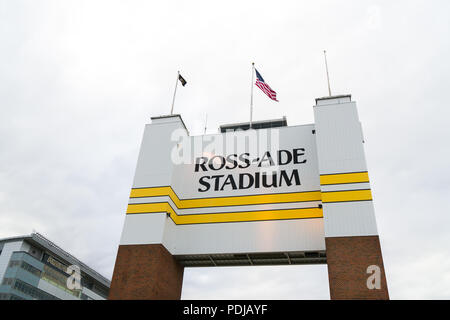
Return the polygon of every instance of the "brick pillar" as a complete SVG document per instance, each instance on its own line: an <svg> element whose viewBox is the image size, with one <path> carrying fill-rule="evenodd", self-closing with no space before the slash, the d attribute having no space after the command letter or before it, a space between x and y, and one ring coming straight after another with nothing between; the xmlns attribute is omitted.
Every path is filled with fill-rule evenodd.
<svg viewBox="0 0 450 320"><path fill-rule="evenodd" d="M143 244L141 245L120 245L117 256L109 294L109 300L178 300L181 296L184 267L179 264L162 244Z"/></svg>
<svg viewBox="0 0 450 320"><path fill-rule="evenodd" d="M354 236L352 237L330 237L325 239L326 243L328 271L329 276L330 296L332 300L337 299L381 299L385 300L389 299L385 273L379 240L379 236ZM373 277L374 273L374 269L367 271L369 266L375 266L379 268L380 272L380 287L370 289L367 285L368 278L371 277L369 285L375 283Z"/></svg>

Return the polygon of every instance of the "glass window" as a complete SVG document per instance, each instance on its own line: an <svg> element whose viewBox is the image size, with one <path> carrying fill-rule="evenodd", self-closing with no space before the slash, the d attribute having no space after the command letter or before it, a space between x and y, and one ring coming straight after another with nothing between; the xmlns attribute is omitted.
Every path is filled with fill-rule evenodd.
<svg viewBox="0 0 450 320"><path fill-rule="evenodd" d="M57 298L33 286L29 284L18 279L16 279L13 288L29 296L34 299L41 300L53 300L57 299Z"/></svg>

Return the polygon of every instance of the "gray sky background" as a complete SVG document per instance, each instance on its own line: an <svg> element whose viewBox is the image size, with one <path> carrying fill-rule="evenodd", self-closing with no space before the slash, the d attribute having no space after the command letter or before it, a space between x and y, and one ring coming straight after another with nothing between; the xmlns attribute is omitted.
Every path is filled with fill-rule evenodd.
<svg viewBox="0 0 450 320"><path fill-rule="evenodd" d="M314 98L328 95L322 51L327 50L333 94L351 94L357 105L364 132L366 153L390 294L393 299L450 299L450 278L449 131L450 35L450 1L371 1L365 0L339 1L76 1L0 0L0 237L28 234L35 229L106 276L111 277L144 126L151 116L169 114L177 69L189 83L178 90L175 112L181 114L191 134L202 134L205 116L208 112L208 132L216 132L219 124L248 121L252 61L278 96L280 103L273 102L255 87L254 120L287 117L289 125L312 123ZM260 299L329 299L327 266L283 266L275 267L186 269L182 297L186 299Z"/></svg>

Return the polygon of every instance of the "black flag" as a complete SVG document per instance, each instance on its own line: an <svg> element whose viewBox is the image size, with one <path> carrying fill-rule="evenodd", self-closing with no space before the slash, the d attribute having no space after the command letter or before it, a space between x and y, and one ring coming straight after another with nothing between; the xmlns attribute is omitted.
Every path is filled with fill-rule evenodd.
<svg viewBox="0 0 450 320"><path fill-rule="evenodd" d="M179 74L179 78L178 78L180 81L183 87L184 86L185 86L187 82L186 81L181 75L182 74Z"/></svg>

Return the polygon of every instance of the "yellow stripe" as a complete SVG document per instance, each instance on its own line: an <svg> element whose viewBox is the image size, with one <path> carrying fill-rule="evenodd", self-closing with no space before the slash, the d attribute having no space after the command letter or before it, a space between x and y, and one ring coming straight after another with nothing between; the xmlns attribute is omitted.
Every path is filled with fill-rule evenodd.
<svg viewBox="0 0 450 320"><path fill-rule="evenodd" d="M171 187L155 187L153 188L132 189L131 191L130 198L143 197L169 196L171 199L179 209L225 206L248 205L284 203L293 202L321 201L321 192L317 191L293 193L259 195L239 196L227 197L192 199L180 200L174 192Z"/></svg>
<svg viewBox="0 0 450 320"><path fill-rule="evenodd" d="M369 182L369 179L368 172L361 172L357 173L347 173L341 174L321 175L320 178L320 184L323 185L335 184L352 183Z"/></svg>
<svg viewBox="0 0 450 320"><path fill-rule="evenodd" d="M218 223L229 222L246 222L251 221L274 220L293 219L316 218L323 218L323 213L321 208L311 208L295 209L279 210L257 211L236 212L230 213L219 213L197 214L193 214L177 215L168 203L150 203L148 204L129 204L127 210L127 214L145 213L168 212L176 225L189 224Z"/></svg>
<svg viewBox="0 0 450 320"><path fill-rule="evenodd" d="M372 196L370 188L366 190L358 190L344 191L326 192L322 192L322 201L323 203L334 202L357 201L372 200Z"/></svg>

